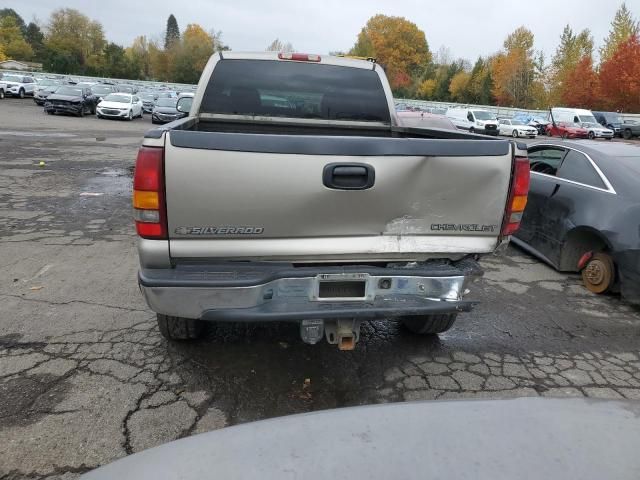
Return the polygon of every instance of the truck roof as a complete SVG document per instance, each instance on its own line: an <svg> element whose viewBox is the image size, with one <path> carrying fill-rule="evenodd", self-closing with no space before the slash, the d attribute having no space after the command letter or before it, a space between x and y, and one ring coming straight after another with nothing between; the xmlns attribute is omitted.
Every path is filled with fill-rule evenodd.
<svg viewBox="0 0 640 480"><path fill-rule="evenodd" d="M348 57L342 57L327 55L319 55L309 54L319 57L320 61L313 61L313 63L341 66L347 67L374 70L376 62ZM296 60L288 60L279 58L280 52L247 52L226 51L218 53L222 59L266 60L277 61L298 61Z"/></svg>

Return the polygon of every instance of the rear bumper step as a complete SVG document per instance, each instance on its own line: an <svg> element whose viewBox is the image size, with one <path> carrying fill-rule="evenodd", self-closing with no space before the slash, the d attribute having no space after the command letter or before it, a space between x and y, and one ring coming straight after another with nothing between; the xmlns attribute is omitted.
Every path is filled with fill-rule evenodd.
<svg viewBox="0 0 640 480"><path fill-rule="evenodd" d="M462 301L469 277L481 275L481 271L475 262L467 260L454 265L442 264L429 264L408 268L391 268L360 266L339 267L321 266L295 268L289 264L274 264L248 263L199 266L182 266L172 269L143 269L139 274L140 288L150 308L160 314L214 321L301 321L307 319L332 319L347 318L368 319L415 315L452 313L470 310L475 303Z"/></svg>

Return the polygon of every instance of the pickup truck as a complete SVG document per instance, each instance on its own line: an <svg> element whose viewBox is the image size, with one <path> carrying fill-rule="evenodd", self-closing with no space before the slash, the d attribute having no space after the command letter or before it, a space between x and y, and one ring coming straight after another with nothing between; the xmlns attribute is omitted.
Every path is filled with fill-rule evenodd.
<svg viewBox="0 0 640 480"><path fill-rule="evenodd" d="M150 308L157 313L158 328L168 340L197 339L206 322L292 321L299 324L302 340L312 345L325 338L343 350L353 349L359 338L362 320L400 320L408 329L419 334L438 334L451 328L459 312L469 312L475 303L464 299L472 280L482 274L476 258L503 248L518 227L527 199L530 169L524 144L443 128L413 128L401 125L396 115L391 90L383 69L373 61L305 54L220 52L214 55L204 69L194 98L180 99L176 108L188 116L147 132L135 163L133 200L140 263L139 286Z"/></svg>

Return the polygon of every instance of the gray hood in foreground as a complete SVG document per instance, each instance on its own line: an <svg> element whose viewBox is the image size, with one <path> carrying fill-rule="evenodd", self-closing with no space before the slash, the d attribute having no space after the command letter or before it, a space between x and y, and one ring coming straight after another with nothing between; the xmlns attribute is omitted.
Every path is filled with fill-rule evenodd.
<svg viewBox="0 0 640 480"><path fill-rule="evenodd" d="M392 404L339 409L280 418L241 425L187 438L136 454L84 475L81 480L114 480L293 479L447 479L508 480L519 479L640 479L640 403L634 402L561 399L523 398L514 400L480 401L452 401Z"/></svg>

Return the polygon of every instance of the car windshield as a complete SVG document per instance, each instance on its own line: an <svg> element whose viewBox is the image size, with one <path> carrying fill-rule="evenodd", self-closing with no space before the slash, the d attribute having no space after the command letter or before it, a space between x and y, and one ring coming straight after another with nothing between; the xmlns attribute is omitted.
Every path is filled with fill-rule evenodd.
<svg viewBox="0 0 640 480"><path fill-rule="evenodd" d="M131 103L131 98L133 98L129 95L117 94L111 94L107 96L103 99L103 100L107 102L124 103L129 104L127 103Z"/></svg>
<svg viewBox="0 0 640 480"><path fill-rule="evenodd" d="M161 107L175 107L177 102L177 100L176 99L168 98L161 98L157 100L156 105L156 106Z"/></svg>
<svg viewBox="0 0 640 480"><path fill-rule="evenodd" d="M596 123L592 122L586 122L581 124L583 125L581 126L588 128L600 127L600 125Z"/></svg>
<svg viewBox="0 0 640 480"><path fill-rule="evenodd" d="M155 99L155 95L150 93L145 93L138 95L144 100L153 100Z"/></svg>
<svg viewBox="0 0 640 480"><path fill-rule="evenodd" d="M621 117L616 113L607 113L603 115L603 116L606 122L613 124L620 124L624 123Z"/></svg>
<svg viewBox="0 0 640 480"><path fill-rule="evenodd" d="M474 117L475 115L476 120L494 120L496 119L496 115L492 113L487 111L480 110L478 111L473 111Z"/></svg>
<svg viewBox="0 0 640 480"><path fill-rule="evenodd" d="M580 115L579 117L580 123L592 123L596 124L598 123L594 116L590 115Z"/></svg>
<svg viewBox="0 0 640 480"><path fill-rule="evenodd" d="M511 121L512 125L516 125L521 126L526 125L523 121L514 119L514 120Z"/></svg>
<svg viewBox="0 0 640 480"><path fill-rule="evenodd" d="M43 87L58 85L60 82L53 80L47 79L43 79L39 81L38 82L38 86Z"/></svg>
<svg viewBox="0 0 640 480"><path fill-rule="evenodd" d="M74 96L82 96L82 89L68 86L62 86L55 91L55 94L59 95Z"/></svg>
<svg viewBox="0 0 640 480"><path fill-rule="evenodd" d="M23 79L23 77L21 77L14 75L4 75L2 78L2 82L11 82L22 83Z"/></svg>

